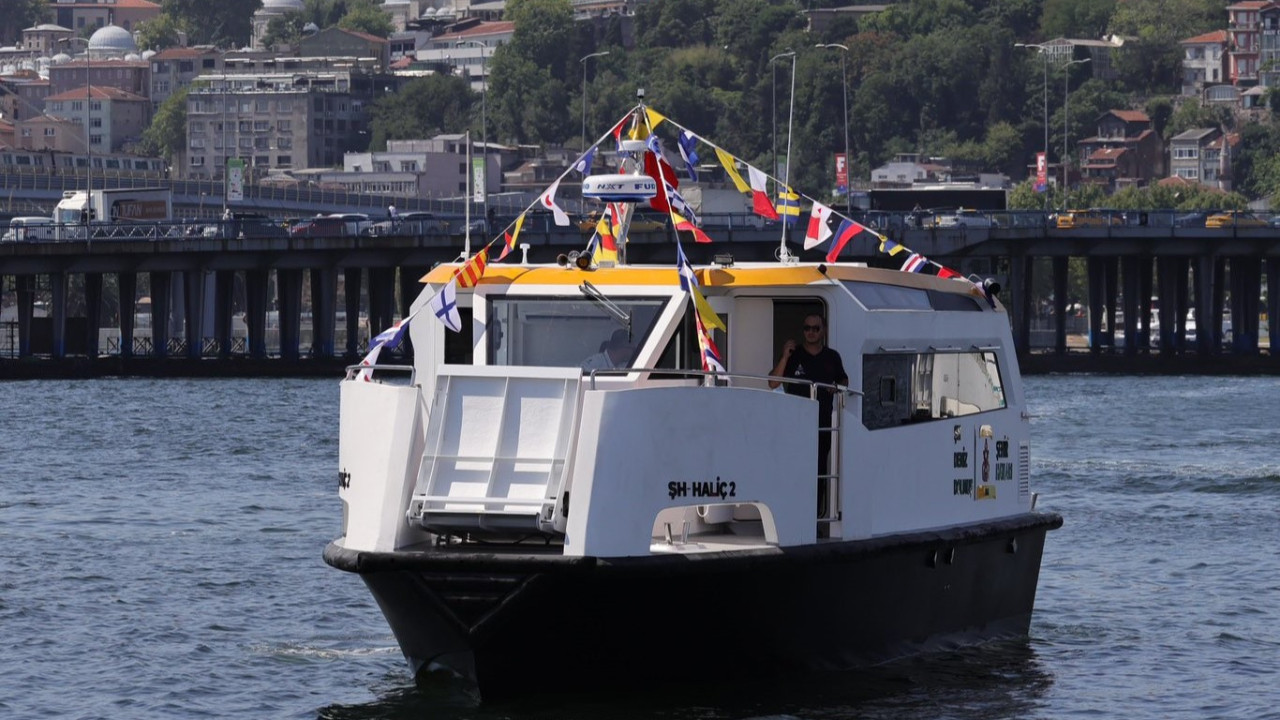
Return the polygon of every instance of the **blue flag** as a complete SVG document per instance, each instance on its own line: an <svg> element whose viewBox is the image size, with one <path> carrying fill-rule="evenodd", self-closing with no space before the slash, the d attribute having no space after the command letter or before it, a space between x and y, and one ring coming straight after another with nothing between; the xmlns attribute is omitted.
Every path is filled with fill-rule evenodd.
<svg viewBox="0 0 1280 720"><path fill-rule="evenodd" d="M588 175L591 170L594 158L596 147L592 145L574 164L573 169L584 176Z"/></svg>
<svg viewBox="0 0 1280 720"><path fill-rule="evenodd" d="M691 180L697 183L698 179L695 166L699 161L699 157L696 152L697 138L693 134L686 130L681 132L678 137L677 141L680 153L687 167Z"/></svg>

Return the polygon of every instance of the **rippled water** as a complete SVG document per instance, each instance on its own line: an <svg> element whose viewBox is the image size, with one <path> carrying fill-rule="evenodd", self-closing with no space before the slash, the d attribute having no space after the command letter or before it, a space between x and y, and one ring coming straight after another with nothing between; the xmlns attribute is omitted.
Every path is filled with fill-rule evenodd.
<svg viewBox="0 0 1280 720"><path fill-rule="evenodd" d="M750 685L669 689L626 697L548 696L505 705L479 705L467 689L444 679L416 687L380 614L358 578L324 566L319 553L339 529L340 507L336 494L337 381L297 380L107 380L0 383L0 632L0 718L113 718L237 717L252 718L763 718L1280 718L1280 409L1280 380L1269 378L1157 378L1046 377L1027 380L1032 403L1034 483L1043 507L1063 513L1067 524L1048 539L1031 639L861 671ZM544 663L572 648L550 648L531 660ZM675 657L671 674L697 671Z"/></svg>

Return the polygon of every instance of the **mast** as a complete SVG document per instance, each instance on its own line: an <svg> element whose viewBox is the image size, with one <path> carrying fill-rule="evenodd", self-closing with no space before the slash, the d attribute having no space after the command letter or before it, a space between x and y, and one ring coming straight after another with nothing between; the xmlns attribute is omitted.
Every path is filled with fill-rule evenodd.
<svg viewBox="0 0 1280 720"><path fill-rule="evenodd" d="M463 260L471 257L471 245L470 232L471 228L470 213L471 198L473 190L472 186L471 147L471 138L469 128L465 133L465 171L466 175L464 205L464 247Z"/></svg>

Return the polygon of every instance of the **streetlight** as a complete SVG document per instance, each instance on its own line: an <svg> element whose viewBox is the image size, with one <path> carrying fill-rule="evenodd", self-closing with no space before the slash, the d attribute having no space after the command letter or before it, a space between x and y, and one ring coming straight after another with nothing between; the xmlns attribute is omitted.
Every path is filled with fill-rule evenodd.
<svg viewBox="0 0 1280 720"><path fill-rule="evenodd" d="M849 50L847 46L837 43L830 43L826 44L818 44L814 47L825 49L838 49L843 51L841 59L844 121L844 138L846 181L846 213L852 218L852 193L851 162L849 147L848 122L847 61Z"/></svg>
<svg viewBox="0 0 1280 720"><path fill-rule="evenodd" d="M484 210L486 236L488 232L487 195L488 159L486 99L487 95L487 79L485 50L488 46L483 42L475 40L465 40L457 43L457 45L469 44L481 48L480 53L482 84L482 143L483 149L482 156L484 171L482 178L482 206ZM469 167L468 172L474 172Z"/></svg>
<svg viewBox="0 0 1280 720"><path fill-rule="evenodd" d="M85 44L86 92L85 120L83 137L84 141L86 161L86 191L92 191L92 176L91 172L92 166L90 137L92 122L92 96L90 55L89 51L90 43L88 39L81 37L68 37L57 40L59 44L66 44L69 49L74 41L80 41ZM92 201L88 205L92 207Z"/></svg>
<svg viewBox="0 0 1280 720"><path fill-rule="evenodd" d="M1064 213L1067 209L1067 195L1069 191L1068 161L1069 155L1068 145L1069 133L1069 66L1091 62L1091 58L1085 58L1070 61L1064 64L1064 134L1063 143L1064 149L1062 158L1063 168L1063 191L1062 208Z"/></svg>
<svg viewBox="0 0 1280 720"><path fill-rule="evenodd" d="M1047 45L1039 44L1015 43L1015 47L1026 48L1034 48L1038 50L1044 61L1044 160L1047 170L1048 160L1049 143L1048 114L1048 62ZM1045 198L1045 208L1047 211L1049 198L1048 194L1047 181L1046 179Z"/></svg>

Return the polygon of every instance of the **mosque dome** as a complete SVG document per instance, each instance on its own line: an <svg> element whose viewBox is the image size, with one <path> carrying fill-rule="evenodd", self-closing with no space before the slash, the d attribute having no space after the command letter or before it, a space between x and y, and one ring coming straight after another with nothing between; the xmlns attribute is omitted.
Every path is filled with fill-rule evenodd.
<svg viewBox="0 0 1280 720"><path fill-rule="evenodd" d="M61 52L53 56L50 60L53 65L62 64L68 62L72 60L71 56L65 53Z"/></svg>
<svg viewBox="0 0 1280 720"><path fill-rule="evenodd" d="M124 54L137 51L137 46L132 34L123 28L113 25L107 25L93 33L89 40L89 51L94 55L117 54Z"/></svg>
<svg viewBox="0 0 1280 720"><path fill-rule="evenodd" d="M302 11L305 9L303 0L263 0L263 6L261 10L276 13L281 13L295 11Z"/></svg>
<svg viewBox="0 0 1280 720"><path fill-rule="evenodd" d="M141 59L145 61L155 56L157 53L156 51L149 49L144 51L141 55Z"/></svg>

